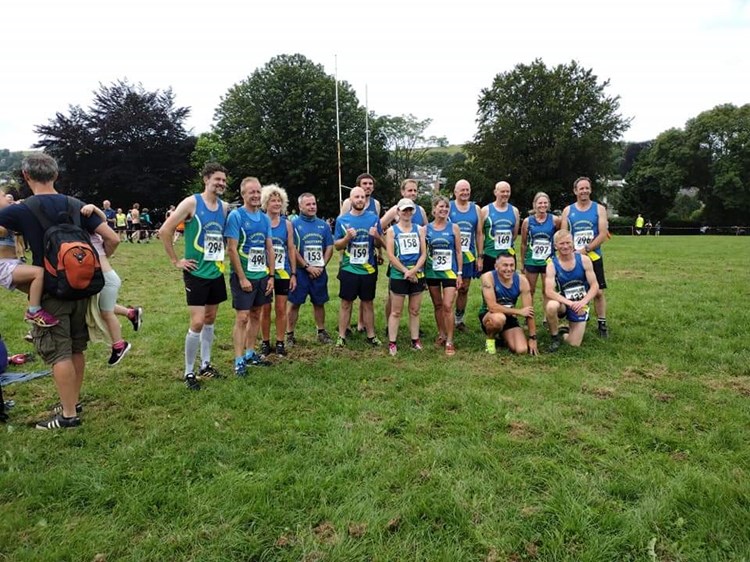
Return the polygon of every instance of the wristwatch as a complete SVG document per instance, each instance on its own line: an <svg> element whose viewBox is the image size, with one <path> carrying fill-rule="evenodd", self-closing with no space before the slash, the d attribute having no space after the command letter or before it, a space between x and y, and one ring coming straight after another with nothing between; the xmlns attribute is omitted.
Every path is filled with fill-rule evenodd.
<svg viewBox="0 0 750 562"><path fill-rule="evenodd" d="M530 340L537 340L537 335L535 334L533 335L529 335L528 338Z"/></svg>

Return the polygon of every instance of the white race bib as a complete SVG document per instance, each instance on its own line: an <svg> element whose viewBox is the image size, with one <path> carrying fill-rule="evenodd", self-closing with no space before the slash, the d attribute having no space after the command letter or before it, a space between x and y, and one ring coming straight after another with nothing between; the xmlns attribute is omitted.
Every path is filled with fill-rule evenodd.
<svg viewBox="0 0 750 562"><path fill-rule="evenodd" d="M349 249L349 263L355 265L363 265L369 262L369 242L351 242Z"/></svg>
<svg viewBox="0 0 750 562"><path fill-rule="evenodd" d="M544 260L548 258L551 254L551 244L549 240L543 239L538 239L533 241L532 250L532 259L537 260Z"/></svg>
<svg viewBox="0 0 750 562"><path fill-rule="evenodd" d="M465 253L470 251L471 243L471 233L462 231L461 230L460 235L461 250Z"/></svg>
<svg viewBox="0 0 750 562"><path fill-rule="evenodd" d="M575 285L569 286L564 288L563 293L566 298L572 301L577 301L581 300L585 297L586 291L584 285L580 284L581 285Z"/></svg>
<svg viewBox="0 0 750 562"><path fill-rule="evenodd" d="M576 232L574 236L574 246L575 250L579 250L584 248L592 242L594 238L594 233L592 228L587 230L581 230Z"/></svg>
<svg viewBox="0 0 750 562"><path fill-rule="evenodd" d="M403 256L419 254L420 250L419 245L419 234L415 232L409 233L400 233L398 236L398 243L399 255Z"/></svg>
<svg viewBox="0 0 750 562"><path fill-rule="evenodd" d="M207 261L220 262L224 261L224 243L222 234L215 232L204 232L204 260Z"/></svg>
<svg viewBox="0 0 750 562"><path fill-rule="evenodd" d="M316 267L324 267L325 265L323 254L323 250L321 245L306 245L304 251L304 257L306 262L310 265Z"/></svg>
<svg viewBox="0 0 750 562"><path fill-rule="evenodd" d="M247 260L247 271L252 272L265 272L266 268L266 255L265 248L253 247L249 249Z"/></svg>
<svg viewBox="0 0 750 562"><path fill-rule="evenodd" d="M285 265L285 256L286 258L285 248L282 246L273 246L275 257L275 271L283 270Z"/></svg>
<svg viewBox="0 0 750 562"><path fill-rule="evenodd" d="M448 271L452 269L452 251L448 249L436 249L438 248L432 250L432 269L435 271Z"/></svg>
<svg viewBox="0 0 750 562"><path fill-rule="evenodd" d="M494 247L495 250L507 250L511 248L512 244L512 231L508 230L500 230L496 231L495 230Z"/></svg>

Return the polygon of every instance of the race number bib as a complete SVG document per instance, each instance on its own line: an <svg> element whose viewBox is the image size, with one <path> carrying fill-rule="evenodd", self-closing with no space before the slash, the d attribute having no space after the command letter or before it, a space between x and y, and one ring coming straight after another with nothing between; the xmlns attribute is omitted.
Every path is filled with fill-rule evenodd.
<svg viewBox="0 0 750 562"><path fill-rule="evenodd" d="M495 231L494 244L494 250L507 250L511 248L512 238L512 231L508 230L499 230Z"/></svg>
<svg viewBox="0 0 750 562"><path fill-rule="evenodd" d="M323 251L322 246L318 245L307 245L304 250L304 257L306 262L310 265L316 267L324 267L325 264L323 255Z"/></svg>
<svg viewBox="0 0 750 562"><path fill-rule="evenodd" d="M465 253L470 251L471 245L471 233L462 231L461 230L460 235L461 250Z"/></svg>
<svg viewBox="0 0 750 562"><path fill-rule="evenodd" d="M592 242L594 238L594 233L592 228L587 230L581 230L575 233L574 238L574 246L575 250L579 250L584 248Z"/></svg>
<svg viewBox="0 0 750 562"><path fill-rule="evenodd" d="M275 257L275 271L283 270L285 265L285 260L286 254L284 246L273 246Z"/></svg>
<svg viewBox="0 0 750 562"><path fill-rule="evenodd" d="M544 260L548 258L551 254L551 244L549 240L543 239L533 240L532 249L532 259L537 260Z"/></svg>
<svg viewBox="0 0 750 562"><path fill-rule="evenodd" d="M415 232L410 233L401 233L398 237L398 243L399 255L403 256L419 254L420 249L419 246L419 235Z"/></svg>
<svg viewBox="0 0 750 562"><path fill-rule="evenodd" d="M363 265L369 262L369 242L352 242L350 245L349 254L350 254L349 258L350 264L357 265Z"/></svg>
<svg viewBox="0 0 750 562"><path fill-rule="evenodd" d="M433 249L432 254L432 269L435 271L448 271L452 269L452 251L448 249Z"/></svg>
<svg viewBox="0 0 750 562"><path fill-rule="evenodd" d="M266 257L264 248L254 248L249 249L247 261L247 270L250 272L265 272L266 268Z"/></svg>
<svg viewBox="0 0 750 562"><path fill-rule="evenodd" d="M583 299L586 293L585 286L581 284L574 285L568 286L563 289L563 293L566 298L572 301L578 301Z"/></svg>
<svg viewBox="0 0 750 562"><path fill-rule="evenodd" d="M215 232L204 232L204 260L207 261L220 262L224 261L224 243L222 234Z"/></svg>

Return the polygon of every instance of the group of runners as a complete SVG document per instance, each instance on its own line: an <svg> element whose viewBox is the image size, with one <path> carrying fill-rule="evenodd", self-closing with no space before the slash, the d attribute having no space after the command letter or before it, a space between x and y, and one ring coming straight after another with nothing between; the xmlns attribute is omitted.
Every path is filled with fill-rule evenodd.
<svg viewBox="0 0 750 562"><path fill-rule="evenodd" d="M566 207L559 218L551 213L549 196L537 192L530 215L522 220L519 210L510 203L511 187L505 180L495 184L495 200L482 208L471 200L470 182L461 179L454 187L454 200L436 195L429 215L416 201L418 186L414 179L402 182L400 202L384 212L373 194L376 182L370 174L360 174L333 227L317 216L317 201L312 193L302 193L296 202L300 213L289 220L287 191L276 185L263 186L255 176L242 179L240 190L243 205L233 210L221 198L226 188L227 169L212 162L202 169L204 192L187 197L169 214L158 235L173 266L182 271L191 322L185 338L184 382L189 389L200 390L200 379L221 376L211 360L218 306L228 298L225 281L225 258L229 257L232 306L236 313L233 329L234 373L243 377L251 368L269 366L268 355L284 356L297 342L295 332L300 306L311 298L319 343L344 347L357 330L373 348L383 346L375 327L375 298L379 270L387 259L388 294L385 302L389 355L398 354L398 333L405 304L408 312L409 347L417 352L423 349L419 319L424 289L430 293L438 332L434 344L448 356L456 355L455 330L466 330L466 310L473 279L480 279L482 301L477 320L486 337L486 352L495 355L498 341L514 353L538 354L534 300L541 277L544 318L551 336L550 352L556 351L564 341L577 347L583 340L591 302L595 306L599 336L607 338L605 280L601 247L608 235L606 208L591 199L591 179L581 176L572 184L576 202ZM335 250L342 253L337 278L340 303L336 338L331 337L325 326L325 306L329 299L327 267ZM172 241L180 224L184 225L185 257L178 256ZM360 301L357 324L350 324L356 299ZM275 314L275 342L271 342L271 311ZM520 256L515 250L520 235Z"/></svg>
<svg viewBox="0 0 750 562"><path fill-rule="evenodd" d="M448 356L455 356L454 330L465 330L468 295L474 279L479 279L483 300L477 319L486 337L486 353L495 354L498 341L515 353L538 353L534 300L541 277L544 315L551 337L550 351L555 352L564 341L576 347L583 340L591 302L595 305L599 336L607 337L605 282L601 247L608 235L605 208L591 199L592 181L582 176L572 184L576 202L566 207L559 219L550 213L550 197L540 192L534 198L532 214L522 220L518 209L510 204L511 186L502 180L495 185L495 200L482 208L471 200L471 186L463 179L455 184L453 201L441 196L434 197L429 215L416 201L418 190L414 180L403 181L399 203L384 212L373 195L375 180L370 174L360 174L333 227L318 217L316 196L305 192L296 199L300 214L289 220L287 191L276 185L262 186L258 178L248 177L241 181L242 206L232 210L221 198L227 185L227 169L211 162L202 169L204 189L171 209L158 234L173 265L182 272L191 321L185 339L184 382L189 389L200 389L200 379L220 376L211 359L218 306L227 299L224 258L229 257L232 305L236 312L233 330L234 372L243 377L249 369L270 365L266 358L273 353L282 356L297 343L295 332L301 306L310 298L319 343L344 347L357 329L374 348L383 345L376 333L374 303L380 265L388 259L389 290L386 300L388 353L397 355L400 318L407 302L410 349L423 350L419 321L421 300L425 288L430 292L438 333L434 344ZM7 288L23 287L30 295L25 317L32 325L31 335L39 355L50 365L60 399L51 418L36 424L41 430L80 426L83 407L79 401L85 366L84 353L89 336L86 315L91 306L89 299L62 300L43 292L44 228L37 213L56 218L80 212L80 226L90 234L104 271L105 285L95 302L112 341L111 366L120 362L131 346L123 338L115 314L127 316L136 331L142 323L143 308L117 305L120 280L107 260L121 241L109 219L111 206L105 201L102 210L56 192L57 164L51 156L37 152L24 160L21 171L34 196L19 206L4 196L0 202L0 283ZM335 250L340 251L338 331L334 340L325 328L325 306L329 299L327 268ZM33 254L31 266L18 259L14 232L23 235ZM179 258L174 249L175 233L184 228L185 254ZM354 301L360 299L358 322L350 327ZM275 343L271 346L271 312L275 312ZM515 251L520 233L520 257ZM256 350L258 332L262 342Z"/></svg>

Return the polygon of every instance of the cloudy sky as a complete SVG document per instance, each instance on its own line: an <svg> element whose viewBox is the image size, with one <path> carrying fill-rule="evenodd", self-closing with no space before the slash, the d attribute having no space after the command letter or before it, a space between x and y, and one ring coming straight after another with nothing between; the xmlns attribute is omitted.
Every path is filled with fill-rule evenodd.
<svg viewBox="0 0 750 562"><path fill-rule="evenodd" d="M474 135L478 96L497 74L540 57L548 66L575 60L610 84L607 94L620 96L622 115L634 118L624 140L646 140L671 127L683 127L686 120L721 103L750 104L750 0L633 0L626 2L599 0L538 0L496 1L386 0L363 2L359 0L270 0L266 2L167 0L15 0L2 6L4 26L0 38L3 66L0 87L0 148L27 149L38 140L32 129L75 104L88 108L97 85L125 78L150 90L172 88L178 105L193 109L188 124L196 134L210 129L215 109L228 89L278 54L301 53L333 74L337 65L339 79L350 82L364 105L366 90L369 108L379 114L409 114L434 120L428 133L447 137L451 143L464 143Z"/></svg>

